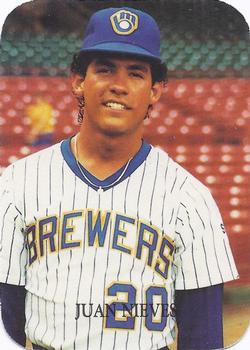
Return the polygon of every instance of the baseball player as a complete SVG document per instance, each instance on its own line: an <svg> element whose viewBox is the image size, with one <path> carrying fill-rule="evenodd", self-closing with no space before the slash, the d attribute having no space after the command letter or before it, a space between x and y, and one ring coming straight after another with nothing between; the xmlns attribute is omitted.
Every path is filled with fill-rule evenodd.
<svg viewBox="0 0 250 350"><path fill-rule="evenodd" d="M190 349L203 350L223 347L222 313L223 284L238 277L228 240L218 208L207 188L166 154L143 140L143 120L149 116L151 107L159 100L166 77L166 68L160 57L160 36L157 24L150 15L133 8L108 8L95 13L89 21L81 52L75 55L72 65L72 87L79 103L80 130L77 134L53 146L18 161L7 168L1 179L1 217L0 280L2 284L2 316L8 332L22 345L28 338L34 349L78 350L146 350L166 349L175 340L177 323L178 331L178 349Z"/></svg>

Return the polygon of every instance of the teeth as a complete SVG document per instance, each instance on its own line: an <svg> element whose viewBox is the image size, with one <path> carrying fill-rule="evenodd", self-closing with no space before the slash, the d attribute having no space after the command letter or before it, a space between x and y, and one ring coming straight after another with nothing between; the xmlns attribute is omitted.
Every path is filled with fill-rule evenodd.
<svg viewBox="0 0 250 350"><path fill-rule="evenodd" d="M124 105L117 103L113 102L110 102L106 103L106 106L110 108L118 110L122 110L126 108Z"/></svg>

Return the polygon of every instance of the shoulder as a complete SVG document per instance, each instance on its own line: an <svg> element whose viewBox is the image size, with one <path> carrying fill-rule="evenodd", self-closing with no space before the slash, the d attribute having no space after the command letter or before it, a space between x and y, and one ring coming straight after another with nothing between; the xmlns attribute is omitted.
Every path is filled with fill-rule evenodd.
<svg viewBox="0 0 250 350"><path fill-rule="evenodd" d="M18 174L18 176L21 175L26 172L28 168L31 169L35 169L33 168L38 166L36 165L42 166L46 164L50 161L50 159L53 154L58 157L62 157L61 154L60 148L61 142L60 142L49 147L38 151L20 159L9 165L3 172L1 177L3 180L6 179L13 177Z"/></svg>
<svg viewBox="0 0 250 350"><path fill-rule="evenodd" d="M212 196L209 189L197 178L193 174L183 167L169 156L167 152L157 147L152 147L151 153L151 157L155 162L157 158L159 162L166 170L166 180L169 184L171 193L175 194L183 204L193 202L199 202L202 200L211 200Z"/></svg>

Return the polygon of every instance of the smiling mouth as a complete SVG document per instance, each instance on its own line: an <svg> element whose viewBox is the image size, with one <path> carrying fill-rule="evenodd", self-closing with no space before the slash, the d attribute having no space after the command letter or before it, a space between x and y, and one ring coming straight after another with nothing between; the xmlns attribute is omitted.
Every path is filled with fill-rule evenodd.
<svg viewBox="0 0 250 350"><path fill-rule="evenodd" d="M124 110L128 109L127 106L126 106L123 104L115 102L106 102L108 103L103 104L107 107L113 110Z"/></svg>

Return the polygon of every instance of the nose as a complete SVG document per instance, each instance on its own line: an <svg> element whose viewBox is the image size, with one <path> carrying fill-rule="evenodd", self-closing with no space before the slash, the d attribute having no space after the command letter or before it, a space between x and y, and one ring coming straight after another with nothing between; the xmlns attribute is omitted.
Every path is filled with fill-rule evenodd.
<svg viewBox="0 0 250 350"><path fill-rule="evenodd" d="M110 85L110 91L117 96L126 95L128 94L127 77L125 73L123 71L119 70L113 74L112 81Z"/></svg>

